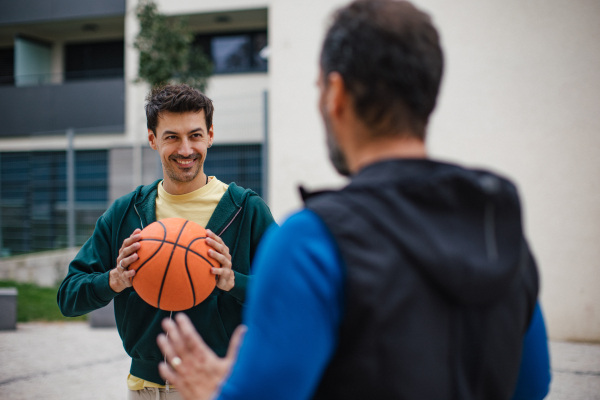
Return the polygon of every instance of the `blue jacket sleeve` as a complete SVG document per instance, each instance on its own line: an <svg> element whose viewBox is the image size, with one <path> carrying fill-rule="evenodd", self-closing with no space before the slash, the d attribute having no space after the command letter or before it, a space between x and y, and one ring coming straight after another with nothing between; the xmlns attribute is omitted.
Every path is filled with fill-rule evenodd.
<svg viewBox="0 0 600 400"><path fill-rule="evenodd" d="M231 375L222 388L219 400L243 399L276 399L297 400L311 398L330 359L336 349L338 332L342 317L344 276L343 267L335 242L321 220L312 211L304 210L292 216L279 228L270 229L260 244L253 264L255 279L248 292L244 321L248 328L239 356Z"/></svg>
<svg viewBox="0 0 600 400"><path fill-rule="evenodd" d="M535 308L530 325L524 339L524 344L519 376L513 400L542 400L548 393L551 379L550 364L546 331L543 316L538 302Z"/></svg>

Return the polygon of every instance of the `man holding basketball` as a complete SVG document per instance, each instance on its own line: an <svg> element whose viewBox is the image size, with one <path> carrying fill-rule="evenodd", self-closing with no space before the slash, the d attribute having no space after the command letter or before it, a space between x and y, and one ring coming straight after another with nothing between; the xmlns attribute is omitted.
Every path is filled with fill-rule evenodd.
<svg viewBox="0 0 600 400"><path fill-rule="evenodd" d="M351 176L351 182L343 190L303 194L306 208L290 217L279 229L269 232L261 244L255 262L256 279L249 293L248 307L244 316L247 332L234 365L240 334L236 335L227 358L218 358L202 340L184 314L162 323L169 336L161 335L157 339L168 361L160 365L161 375L177 385L186 399L288 399L438 399L542 399L549 390L549 361L543 320L537 303L538 281L536 266L523 234L519 197L513 183L490 172L472 170L428 159L425 143L427 122L436 102L443 69L443 59L438 34L429 17L408 2L389 0L358 0L338 10L326 35L320 56L319 106L325 125L331 161L341 174Z"/></svg>
<svg viewBox="0 0 600 400"><path fill-rule="evenodd" d="M127 269L137 258L141 229L158 220L175 217L192 221L206 228L208 237L205 242L212 248L208 254L222 265L211 269L217 278L216 288L205 301L185 312L212 350L221 356L225 355L233 331L241 322L241 314L246 295L246 289L251 279L250 266L262 235L274 221L268 207L257 194L232 183L228 185L206 174L203 167L214 137L212 101L200 92L186 85L170 85L153 89L147 98L146 110L149 145L159 153L165 178L146 186L140 186L133 192L116 200L98 221L92 236L84 245L70 265L68 274L59 289L57 298L60 309L65 316L78 316L105 306L114 299L115 317L125 350L133 358L127 382L130 399L161 398L182 399L177 389L161 378L158 372L158 364L163 358L154 338L161 332L160 321L170 314L145 303L132 288L132 280L136 271Z"/></svg>

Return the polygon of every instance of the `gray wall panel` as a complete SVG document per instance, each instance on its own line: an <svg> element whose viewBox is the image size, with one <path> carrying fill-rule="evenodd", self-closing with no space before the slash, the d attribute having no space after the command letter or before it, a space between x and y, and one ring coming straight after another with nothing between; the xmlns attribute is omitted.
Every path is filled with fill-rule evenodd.
<svg viewBox="0 0 600 400"><path fill-rule="evenodd" d="M27 87L0 87L0 112L3 122L0 128L0 137L14 137L32 135L58 134L71 126L78 133L124 132L124 78L114 78L75 82L70 82L60 85L54 85Z"/></svg>
<svg viewBox="0 0 600 400"><path fill-rule="evenodd" d="M41 21L62 20L66 19L100 17L125 14L125 0L24 0L12 1L6 0L0 2L0 25Z"/></svg>

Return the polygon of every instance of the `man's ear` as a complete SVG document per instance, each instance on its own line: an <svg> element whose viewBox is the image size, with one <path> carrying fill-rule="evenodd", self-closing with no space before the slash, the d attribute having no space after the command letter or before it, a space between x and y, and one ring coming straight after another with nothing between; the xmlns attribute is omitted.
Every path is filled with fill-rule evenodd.
<svg viewBox="0 0 600 400"><path fill-rule="evenodd" d="M152 130L150 129L148 129L148 139L150 146L153 150L157 150L156 141L156 136Z"/></svg>
<svg viewBox="0 0 600 400"><path fill-rule="evenodd" d="M331 118L338 118L342 116L348 103L347 93L342 76L337 72L330 72L327 77L326 107Z"/></svg>
<svg viewBox="0 0 600 400"><path fill-rule="evenodd" d="M208 131L208 147L211 147L213 143L214 137L214 125L215 124L211 125Z"/></svg>

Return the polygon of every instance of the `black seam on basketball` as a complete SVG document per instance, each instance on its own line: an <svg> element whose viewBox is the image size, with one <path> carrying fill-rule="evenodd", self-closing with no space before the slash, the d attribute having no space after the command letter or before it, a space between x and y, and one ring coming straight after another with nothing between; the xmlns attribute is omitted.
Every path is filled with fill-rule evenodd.
<svg viewBox="0 0 600 400"><path fill-rule="evenodd" d="M157 304L157 308L160 308L160 302L164 285L169 268L172 257L177 247L178 240L179 240L182 233L185 228L185 227L189 221L186 220L186 221L182 227L175 242L168 262L163 277L159 293Z"/></svg>
<svg viewBox="0 0 600 400"><path fill-rule="evenodd" d="M162 227L164 232L164 236L162 241L159 239L155 239L155 241L161 241L161 244L157 250L137 268L136 273L137 274L133 276L132 283L133 281L139 272L142 267L147 263L159 252L163 245L166 241L167 232L166 228L162 222L158 221L157 221ZM144 239L139 240L143 242Z"/></svg>
<svg viewBox="0 0 600 400"><path fill-rule="evenodd" d="M205 261L212 267L214 267L214 266L210 261L200 254L190 249L191 245L197 240L206 239L206 237L198 237L200 238L196 238L190 242L186 249L185 262L186 270L187 270L190 281L190 282L194 296L194 306L196 305L195 298L195 293L191 276L190 275L187 263L187 256L188 252L193 252L191 253L195 254L201 258Z"/></svg>
<svg viewBox="0 0 600 400"><path fill-rule="evenodd" d="M162 241L165 243L175 245L184 248L186 248L186 246L173 242L171 242L166 240L150 238L142 238L144 239L140 239L140 241ZM206 239L209 237L198 237L194 239Z"/></svg>
<svg viewBox="0 0 600 400"><path fill-rule="evenodd" d="M190 250L190 246L196 241L201 239L203 238L196 238L190 242L186 248L185 259L184 257L185 262L186 272L187 272L190 283L192 289L193 299L193 303L192 307L196 305L195 291L191 275L189 271L188 264L188 259L187 257Z"/></svg>
<svg viewBox="0 0 600 400"><path fill-rule="evenodd" d="M164 241L164 243L171 244L175 246L175 247L179 247L187 250L189 247L184 246L180 244L167 241ZM202 258L206 261L213 267L212 263L199 253L193 250L189 249L189 251ZM159 239L143 239L140 241L162 241ZM199 237L194 239L194 241L200 239L207 239L207 237Z"/></svg>

